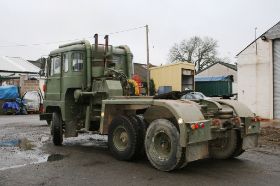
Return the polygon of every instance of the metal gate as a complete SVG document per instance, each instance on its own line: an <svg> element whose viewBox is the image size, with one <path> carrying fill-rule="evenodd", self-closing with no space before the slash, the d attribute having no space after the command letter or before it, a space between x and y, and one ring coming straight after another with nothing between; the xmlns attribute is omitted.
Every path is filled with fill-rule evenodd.
<svg viewBox="0 0 280 186"><path fill-rule="evenodd" d="M278 39L279 40L274 40L273 45L273 80L274 78L273 85L273 97L274 115L274 119L280 119L280 40Z"/></svg>

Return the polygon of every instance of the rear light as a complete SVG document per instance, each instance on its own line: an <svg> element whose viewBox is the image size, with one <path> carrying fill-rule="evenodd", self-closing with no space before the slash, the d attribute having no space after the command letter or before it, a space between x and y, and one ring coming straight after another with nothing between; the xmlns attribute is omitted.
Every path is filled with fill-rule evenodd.
<svg viewBox="0 0 280 186"><path fill-rule="evenodd" d="M46 84L44 84L43 87L43 92L46 92Z"/></svg>
<svg viewBox="0 0 280 186"><path fill-rule="evenodd" d="M191 127L194 131L195 129L195 124L192 124Z"/></svg>
<svg viewBox="0 0 280 186"><path fill-rule="evenodd" d="M44 113L44 109L43 104L40 104L39 111L40 113Z"/></svg>
<svg viewBox="0 0 280 186"><path fill-rule="evenodd" d="M221 120L219 119L213 119L212 121L212 125L217 126L221 126Z"/></svg>
<svg viewBox="0 0 280 186"><path fill-rule="evenodd" d="M205 124L203 123L192 123L194 124L190 124L192 125L190 126L192 130L195 130L201 128L205 128Z"/></svg>
<svg viewBox="0 0 280 186"><path fill-rule="evenodd" d="M236 117L232 119L232 121L236 126L240 126L241 122L241 119L238 117Z"/></svg>
<svg viewBox="0 0 280 186"><path fill-rule="evenodd" d="M203 124L202 122L200 125L200 128L204 128L205 126L204 122Z"/></svg>

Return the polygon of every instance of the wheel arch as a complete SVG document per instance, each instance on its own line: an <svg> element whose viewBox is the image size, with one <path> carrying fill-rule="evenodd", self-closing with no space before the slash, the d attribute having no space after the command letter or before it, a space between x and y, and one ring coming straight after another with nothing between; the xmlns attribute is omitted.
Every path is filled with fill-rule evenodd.
<svg viewBox="0 0 280 186"><path fill-rule="evenodd" d="M195 121L204 120L204 117L200 110L195 104L196 103L173 100L155 100L152 106L148 108L147 109L144 114L144 116L145 120L149 123L156 119L162 118L167 119L175 118L177 120L180 118L182 118L184 122L191 122Z"/></svg>

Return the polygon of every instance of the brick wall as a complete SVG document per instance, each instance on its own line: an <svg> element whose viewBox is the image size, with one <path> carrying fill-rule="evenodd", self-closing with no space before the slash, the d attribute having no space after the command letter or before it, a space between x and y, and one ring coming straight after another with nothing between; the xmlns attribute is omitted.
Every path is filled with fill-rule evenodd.
<svg viewBox="0 0 280 186"><path fill-rule="evenodd" d="M0 87L2 84L9 85L15 85L19 86L20 84L20 79L4 79L6 80L2 80L0 83Z"/></svg>
<svg viewBox="0 0 280 186"><path fill-rule="evenodd" d="M27 91L31 91L40 89L39 88L39 80L24 80L22 81L21 90L21 95L22 95Z"/></svg>

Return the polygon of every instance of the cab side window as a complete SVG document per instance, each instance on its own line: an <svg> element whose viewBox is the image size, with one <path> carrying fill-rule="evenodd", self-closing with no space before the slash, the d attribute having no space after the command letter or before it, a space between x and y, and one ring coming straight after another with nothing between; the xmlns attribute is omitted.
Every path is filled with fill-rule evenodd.
<svg viewBox="0 0 280 186"><path fill-rule="evenodd" d="M72 55L72 70L75 71L82 71L83 67L84 60L83 53L79 52L74 52Z"/></svg>
<svg viewBox="0 0 280 186"><path fill-rule="evenodd" d="M60 56L54 56L56 57L52 57L51 60L51 69L50 74L51 76L56 74L60 74L61 70L61 60Z"/></svg>

